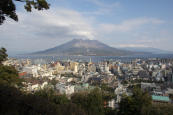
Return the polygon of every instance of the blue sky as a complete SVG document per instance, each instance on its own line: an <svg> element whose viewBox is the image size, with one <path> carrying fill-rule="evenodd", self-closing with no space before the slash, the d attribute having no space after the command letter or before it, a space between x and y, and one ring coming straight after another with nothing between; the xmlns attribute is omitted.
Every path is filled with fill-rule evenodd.
<svg viewBox="0 0 173 115"><path fill-rule="evenodd" d="M48 2L51 4L50 9L46 11L39 11L39 12L34 9L32 13L28 13L23 9L23 5L20 3L17 4L17 13L19 17L19 22L15 22L9 18L3 25L0 26L0 46L6 47L9 53L15 53L32 52L41 50L53 47L59 45L75 38L90 39L95 39L114 47L152 47L167 50L173 51L173 17L172 13L173 9L173 0L49 0Z"/></svg>

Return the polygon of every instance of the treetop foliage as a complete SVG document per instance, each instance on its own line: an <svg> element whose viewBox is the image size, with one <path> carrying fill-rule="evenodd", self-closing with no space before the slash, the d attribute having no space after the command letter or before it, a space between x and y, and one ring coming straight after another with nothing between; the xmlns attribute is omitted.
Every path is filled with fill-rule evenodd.
<svg viewBox="0 0 173 115"><path fill-rule="evenodd" d="M74 94L71 98L72 103L74 103L80 107L85 110L88 115L104 115L103 100L101 92L99 89L95 89L90 92L86 92L78 93Z"/></svg>
<svg viewBox="0 0 173 115"><path fill-rule="evenodd" d="M22 86L22 80L20 77L19 79L18 72L14 67L10 66L6 66L2 65L2 62L6 60L8 55L7 56L6 50L5 48L1 48L0 51L0 84L3 84L11 86L20 87Z"/></svg>
<svg viewBox="0 0 173 115"><path fill-rule="evenodd" d="M5 84L6 85L13 86L21 88L22 86L22 81L23 81L20 77L19 79L18 72L14 67L10 66L1 66L0 64L0 84Z"/></svg>
<svg viewBox="0 0 173 115"><path fill-rule="evenodd" d="M31 12L32 10L32 8L39 10L49 9L50 4L48 4L46 0L0 0L0 25L4 23L3 22L7 19L5 18L8 17L16 21L18 21L18 17L16 13L16 7L15 2L18 1L16 2L21 2L25 4L24 7L26 11Z"/></svg>
<svg viewBox="0 0 173 115"><path fill-rule="evenodd" d="M147 115L147 114L151 108L152 106L152 100L150 95L146 92L141 91L141 90L142 89L135 87L132 92L133 92L133 95L132 96L128 96L124 95L119 105L119 107L120 105L118 114L121 115Z"/></svg>
<svg viewBox="0 0 173 115"><path fill-rule="evenodd" d="M1 66L2 62L6 60L8 56L6 52L7 50L5 48L1 48L0 51L0 64Z"/></svg>

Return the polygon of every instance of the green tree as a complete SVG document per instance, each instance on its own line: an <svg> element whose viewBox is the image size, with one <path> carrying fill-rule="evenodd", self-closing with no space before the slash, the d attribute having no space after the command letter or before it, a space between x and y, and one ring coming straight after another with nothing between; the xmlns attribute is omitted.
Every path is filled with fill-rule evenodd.
<svg viewBox="0 0 173 115"><path fill-rule="evenodd" d="M47 94L45 95L45 91L43 94L43 90L41 93L33 94L26 94L18 89L14 87L9 86L0 84L0 114L5 115L86 115L84 110L79 107L76 104L68 102L68 103L61 102L67 97L62 95L60 97L58 96L53 95L53 97L57 97L59 98L58 100L60 101L55 101L51 100L50 95L54 94L54 93L47 91L46 93L50 93L52 94ZM56 103L54 102L59 102L61 103ZM49 95L49 99L47 98L48 96Z"/></svg>
<svg viewBox="0 0 173 115"><path fill-rule="evenodd" d="M16 9L15 2L21 2L25 4L24 7L26 10L26 11L30 12L32 11L32 7L33 8L38 10L49 9L49 4L45 1L47 0L0 0L0 26L4 21L5 19L6 21L6 17L8 17L16 21L18 21L18 17L16 13Z"/></svg>
<svg viewBox="0 0 173 115"><path fill-rule="evenodd" d="M7 52L5 48L1 48L0 51L0 65L2 65L2 62L6 60L8 56L6 52Z"/></svg>
<svg viewBox="0 0 173 115"><path fill-rule="evenodd" d="M24 94L18 89L14 87L9 86L0 84L0 114L5 115L63 115L58 113L60 113L60 111L58 107L54 104L45 99L41 97L36 96L32 94Z"/></svg>
<svg viewBox="0 0 173 115"><path fill-rule="evenodd" d="M3 84L11 86L21 87L22 85L22 81L24 81L20 78L19 78L17 70L13 67L11 66L4 66L0 65L0 83Z"/></svg>
<svg viewBox="0 0 173 115"><path fill-rule="evenodd" d="M133 95L131 96L126 96L124 95L119 105L120 107L119 106L119 110L118 114L121 115L148 115L149 113L149 109L151 108L152 104L152 100L150 95L146 92L140 91L142 90L138 88L134 88L133 91Z"/></svg>
<svg viewBox="0 0 173 115"><path fill-rule="evenodd" d="M85 110L88 115L102 115L104 114L103 101L101 91L99 89L95 89L90 92L88 94L87 92L79 93L74 94L71 98L72 103L74 103L78 105L80 107Z"/></svg>
<svg viewBox="0 0 173 115"><path fill-rule="evenodd" d="M55 104L60 105L69 103L69 101L66 95L57 94L54 90L50 89L42 89L44 90L40 90L36 92L35 93L36 96L42 97L46 99Z"/></svg>
<svg viewBox="0 0 173 115"><path fill-rule="evenodd" d="M100 87L102 92L102 96L104 101L108 101L112 99L115 99L116 97L116 95L114 93L114 88L110 87L106 84L101 84Z"/></svg>
<svg viewBox="0 0 173 115"><path fill-rule="evenodd" d="M44 90L37 91L34 95L38 97L43 98L47 100L51 103L56 105L58 109L60 114L65 115L85 115L85 111L80 107L75 104L76 103L71 103L69 99L68 99L66 95L57 94L54 90L48 89L42 89Z"/></svg>
<svg viewBox="0 0 173 115"><path fill-rule="evenodd" d="M157 104L159 105L156 104L155 106L154 104L150 110L150 111L149 115L172 115L173 111L173 105L171 104Z"/></svg>
<svg viewBox="0 0 173 115"><path fill-rule="evenodd" d="M6 60L8 55L7 56L6 50L5 48L1 48L0 51L0 84L6 84L4 85L14 86L21 87L22 85L22 80L20 77L19 79L18 72L14 67L10 66L5 66L1 63Z"/></svg>

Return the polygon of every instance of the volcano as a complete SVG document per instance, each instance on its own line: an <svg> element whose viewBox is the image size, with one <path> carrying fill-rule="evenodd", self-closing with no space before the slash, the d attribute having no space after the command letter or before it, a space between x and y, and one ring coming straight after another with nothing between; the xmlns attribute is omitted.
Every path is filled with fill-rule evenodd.
<svg viewBox="0 0 173 115"><path fill-rule="evenodd" d="M91 40L85 39L87 40L81 39L74 39L66 43L43 51L41 51L35 52L30 54L33 55L37 55L54 56L86 56L123 56L135 54L135 52L124 50L119 49L111 47L103 43L98 41L99 40Z"/></svg>

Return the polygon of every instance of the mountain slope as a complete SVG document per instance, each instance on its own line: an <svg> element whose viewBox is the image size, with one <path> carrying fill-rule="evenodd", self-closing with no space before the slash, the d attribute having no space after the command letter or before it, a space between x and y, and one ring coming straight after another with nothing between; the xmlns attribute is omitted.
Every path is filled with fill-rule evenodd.
<svg viewBox="0 0 173 115"><path fill-rule="evenodd" d="M116 48L111 47L96 40L89 40L77 39L73 39L73 40L59 46L42 51L36 52L31 54L34 55L65 55L65 56L72 55L76 55L91 56L89 55L98 56L122 56L136 54L133 52L125 50L121 50Z"/></svg>
<svg viewBox="0 0 173 115"><path fill-rule="evenodd" d="M134 52L148 52L154 54L173 54L173 52L169 51L167 51L155 48L149 47L122 47L124 48L119 48L123 50L128 50Z"/></svg>

